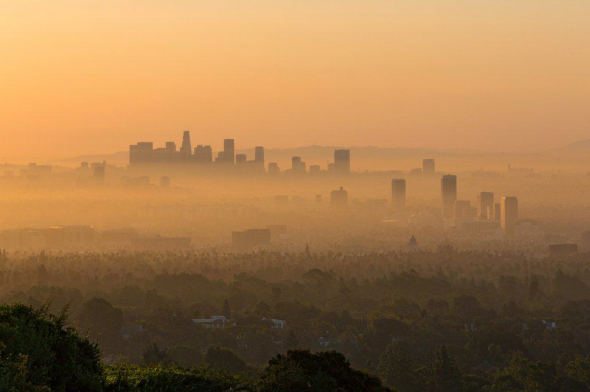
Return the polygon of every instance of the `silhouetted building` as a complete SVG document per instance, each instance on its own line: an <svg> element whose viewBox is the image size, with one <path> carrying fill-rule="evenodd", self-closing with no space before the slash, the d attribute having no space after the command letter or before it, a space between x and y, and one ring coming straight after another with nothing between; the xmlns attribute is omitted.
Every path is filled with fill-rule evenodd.
<svg viewBox="0 0 590 392"><path fill-rule="evenodd" d="M135 145L130 145L130 164L144 164L152 162L153 150L153 142L140 142Z"/></svg>
<svg viewBox="0 0 590 392"><path fill-rule="evenodd" d="M318 175L321 171L321 167L318 165L311 165L309 168L309 174L312 175Z"/></svg>
<svg viewBox="0 0 590 392"><path fill-rule="evenodd" d="M501 220L501 203L495 203L494 205L494 209L493 214L494 220L500 222Z"/></svg>
<svg viewBox="0 0 590 392"><path fill-rule="evenodd" d="M246 164L247 160L247 158L246 154L237 154L235 157L235 162L237 165L242 164Z"/></svg>
<svg viewBox="0 0 590 392"><path fill-rule="evenodd" d="M494 193L490 192L478 192L477 195L477 214L480 219L494 219L493 211L494 209Z"/></svg>
<svg viewBox="0 0 590 392"><path fill-rule="evenodd" d="M262 166L263 169L265 165L265 156L264 147L262 146L258 146L256 147L255 148L255 157L254 161L258 164Z"/></svg>
<svg viewBox="0 0 590 392"><path fill-rule="evenodd" d="M506 237L510 237L514 236L516 226L518 222L519 216L519 212L518 199L515 197L502 197L501 202L501 226L504 231Z"/></svg>
<svg viewBox="0 0 590 392"><path fill-rule="evenodd" d="M292 172L295 174L303 174L307 171L306 170L305 162L302 162L301 157L297 156L293 156L295 157L292 157Z"/></svg>
<svg viewBox="0 0 590 392"><path fill-rule="evenodd" d="M422 170L421 168L415 168L410 170L410 176L414 177L418 177L423 175Z"/></svg>
<svg viewBox="0 0 590 392"><path fill-rule="evenodd" d="M336 174L350 174L350 150L341 149L334 151L334 170Z"/></svg>
<svg viewBox="0 0 590 392"><path fill-rule="evenodd" d="M442 209L442 213L443 217L447 219L451 219L454 215L455 203L457 200L457 179L455 175L444 175L441 180L441 187Z"/></svg>
<svg viewBox="0 0 590 392"><path fill-rule="evenodd" d="M416 250L418 247L418 245L416 237L413 235L412 235L409 241L408 245L408 249L411 250Z"/></svg>
<svg viewBox="0 0 590 392"><path fill-rule="evenodd" d="M201 163L211 163L213 160L213 154L212 149L210 145L197 145L197 147L195 147L194 153L195 157L195 161Z"/></svg>
<svg viewBox="0 0 590 392"><path fill-rule="evenodd" d="M435 174L435 160L433 159L423 159L423 164L422 171L424 175L431 175Z"/></svg>
<svg viewBox="0 0 590 392"><path fill-rule="evenodd" d="M183 157L183 160L188 160L192 154L192 148L190 136L190 132L188 131L184 131L183 136L182 146L181 147L180 152Z"/></svg>
<svg viewBox="0 0 590 392"><path fill-rule="evenodd" d="M331 207L339 209L343 209L347 208L348 202L348 192L344 190L345 189L341 186L339 190L335 190L331 192Z"/></svg>
<svg viewBox="0 0 590 392"><path fill-rule="evenodd" d="M392 202L394 210L397 212L405 210L406 206L406 179L393 179L391 183L392 189Z"/></svg>
<svg viewBox="0 0 590 392"><path fill-rule="evenodd" d="M223 158L226 163L230 164L234 164L235 162L235 150L234 145L235 147L234 139L225 139L224 141L224 145Z"/></svg>
<svg viewBox="0 0 590 392"><path fill-rule="evenodd" d="M101 184L105 182L106 174L106 165L100 165L94 166L94 170L93 177L96 182Z"/></svg>
<svg viewBox="0 0 590 392"><path fill-rule="evenodd" d="M277 163L273 162L270 162L268 166L268 174L271 175L276 175L280 174L280 169Z"/></svg>

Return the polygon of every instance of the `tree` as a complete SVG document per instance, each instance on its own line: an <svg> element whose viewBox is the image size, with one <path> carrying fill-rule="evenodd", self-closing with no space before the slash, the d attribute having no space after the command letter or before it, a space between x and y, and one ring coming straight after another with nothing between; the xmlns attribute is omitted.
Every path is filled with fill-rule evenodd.
<svg viewBox="0 0 590 392"><path fill-rule="evenodd" d="M78 328L82 331L89 331L91 339L96 340L100 340L101 347L113 348L113 346L119 343L121 338L120 331L122 324L122 311L118 308L113 307L111 303L102 298L94 298L84 303L77 317L78 323Z"/></svg>
<svg viewBox="0 0 590 392"><path fill-rule="evenodd" d="M453 359L449 357L445 346L440 346L437 352L433 370L433 377L431 381L431 392L459 392L464 391L464 385L461 373Z"/></svg>
<svg viewBox="0 0 590 392"><path fill-rule="evenodd" d="M166 350L160 350L158 343L153 342L147 346L143 353L144 364L155 365L165 363L168 361L168 356Z"/></svg>
<svg viewBox="0 0 590 392"><path fill-rule="evenodd" d="M0 391L40 390L47 388L57 391L101 391L104 383L104 377L100 359L100 352L96 344L80 337L73 328L66 328L67 314L64 310L58 317L47 312L48 305L37 310L21 304L0 305L0 383Z"/></svg>
<svg viewBox="0 0 590 392"><path fill-rule="evenodd" d="M381 378L387 385L395 388L399 392L420 392L424 390L414 369L412 361L408 353L407 343L404 341L398 341L388 346L386 352L381 356L378 367L378 372Z"/></svg>
<svg viewBox="0 0 590 392"><path fill-rule="evenodd" d="M343 355L334 351L313 353L308 350L289 350L286 355L278 355L269 361L269 365L261 373L257 389L261 392L290 391L344 392L353 391L382 392L391 390L383 386L378 378L361 371L352 369L349 363Z"/></svg>
<svg viewBox="0 0 590 392"><path fill-rule="evenodd" d="M247 366L244 360L238 356L235 352L230 349L217 346L210 346L206 352L204 358L206 364L216 369L226 371L231 374L241 373L247 371Z"/></svg>
<svg viewBox="0 0 590 392"><path fill-rule="evenodd" d="M224 301L222 312L222 315L226 317L227 319L231 319L231 315L232 316L230 307L229 302L226 298Z"/></svg>

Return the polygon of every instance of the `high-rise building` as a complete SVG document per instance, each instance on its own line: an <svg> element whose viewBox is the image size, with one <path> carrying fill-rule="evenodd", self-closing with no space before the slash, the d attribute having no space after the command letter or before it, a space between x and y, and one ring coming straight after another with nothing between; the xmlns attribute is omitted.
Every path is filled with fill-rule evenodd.
<svg viewBox="0 0 590 392"><path fill-rule="evenodd" d="M502 197L501 202L501 226L504 231L505 237L510 237L514 236L516 226L518 222L519 217L519 213L518 199L515 197Z"/></svg>
<svg viewBox="0 0 590 392"><path fill-rule="evenodd" d="M310 165L309 170L309 174L312 175L316 175L320 174L321 170L321 167L318 165Z"/></svg>
<svg viewBox="0 0 590 392"><path fill-rule="evenodd" d="M137 164L143 164L148 163L152 161L153 153L154 149L153 148L153 142L139 142L135 145L130 145L130 165Z"/></svg>
<svg viewBox="0 0 590 392"><path fill-rule="evenodd" d="M262 146L259 146L255 147L255 157L254 161L260 164L264 167L265 157L264 151L264 147Z"/></svg>
<svg viewBox="0 0 590 392"><path fill-rule="evenodd" d="M268 164L268 174L271 175L276 175L280 174L280 168L276 162L272 162Z"/></svg>
<svg viewBox="0 0 590 392"><path fill-rule="evenodd" d="M247 160L247 158L246 154L237 154L235 157L235 161L236 165L241 164L246 164Z"/></svg>
<svg viewBox="0 0 590 392"><path fill-rule="evenodd" d="M423 166L422 171L424 175L431 175L435 174L435 160L433 159L423 159Z"/></svg>
<svg viewBox="0 0 590 392"><path fill-rule="evenodd" d="M331 206L334 208L339 209L343 209L347 208L348 204L348 194L346 190L342 187L341 186L339 190L335 190L331 192Z"/></svg>
<svg viewBox="0 0 590 392"><path fill-rule="evenodd" d="M224 141L224 145L223 158L226 163L230 164L234 164L235 162L235 144L234 139L225 139Z"/></svg>
<svg viewBox="0 0 590 392"><path fill-rule="evenodd" d="M495 221L500 222L501 220L501 203L495 203L494 205L493 216Z"/></svg>
<svg viewBox="0 0 590 392"><path fill-rule="evenodd" d="M488 219L493 220L494 198L494 193L490 192L477 192L477 212L479 219Z"/></svg>
<svg viewBox="0 0 590 392"><path fill-rule="evenodd" d="M213 160L213 156L212 149L210 145L197 145L194 150L195 160L196 162L203 163L211 163Z"/></svg>
<svg viewBox="0 0 590 392"><path fill-rule="evenodd" d="M101 184L105 182L106 174L106 164L102 164L94 166L94 170L93 177L96 182Z"/></svg>
<svg viewBox="0 0 590 392"><path fill-rule="evenodd" d="M295 174L304 174L306 171L306 166L305 162L302 162L301 157L297 156L293 156L295 157L292 157L292 172Z"/></svg>
<svg viewBox="0 0 590 392"><path fill-rule="evenodd" d="M334 151L334 169L336 174L350 174L350 150L340 149Z"/></svg>
<svg viewBox="0 0 590 392"><path fill-rule="evenodd" d="M403 211L406 206L406 179L393 179L391 183L392 189L392 201L393 207L396 212Z"/></svg>
<svg viewBox="0 0 590 392"><path fill-rule="evenodd" d="M181 147L180 152L183 157L187 157L192 155L192 148L190 136L190 132L188 131L184 131L183 135L183 139Z"/></svg>
<svg viewBox="0 0 590 392"><path fill-rule="evenodd" d="M443 218L448 219L452 219L454 215L454 211L455 203L457 199L457 179L455 175L444 175L441 180L441 188L442 208L442 212Z"/></svg>

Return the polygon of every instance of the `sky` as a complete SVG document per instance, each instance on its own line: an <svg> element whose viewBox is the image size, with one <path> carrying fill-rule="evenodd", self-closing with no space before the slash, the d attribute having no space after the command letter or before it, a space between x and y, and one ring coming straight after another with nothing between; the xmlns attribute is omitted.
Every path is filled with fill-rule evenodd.
<svg viewBox="0 0 590 392"><path fill-rule="evenodd" d="M137 141L153 141L158 147L171 140L180 145L182 130L191 130L193 144L209 144L220 150L223 138L235 138L237 149L260 145L275 148L312 145L453 148L514 152L548 149L590 137L590 0L577 0L81 0L0 0L0 158L54 158L121 151Z"/></svg>

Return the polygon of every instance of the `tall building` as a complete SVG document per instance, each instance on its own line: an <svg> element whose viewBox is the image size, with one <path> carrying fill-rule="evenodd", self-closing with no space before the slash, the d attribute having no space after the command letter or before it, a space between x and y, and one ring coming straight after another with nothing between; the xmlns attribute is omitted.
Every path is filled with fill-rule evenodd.
<svg viewBox="0 0 590 392"><path fill-rule="evenodd" d="M350 150L341 149L334 151L334 169L336 174L350 174Z"/></svg>
<svg viewBox="0 0 590 392"><path fill-rule="evenodd" d="M154 149L153 148L153 142L139 142L135 145L130 145L130 164L141 164L148 163L152 161L153 153Z"/></svg>
<svg viewBox="0 0 590 392"><path fill-rule="evenodd" d="M477 192L477 212L479 219L486 219L493 220L494 218L493 214L494 206L494 193L490 192Z"/></svg>
<svg viewBox="0 0 590 392"><path fill-rule="evenodd" d="M301 157L297 156L293 156L295 157L292 157L292 172L295 174L304 174L306 171L306 166L305 162L302 162Z"/></svg>
<svg viewBox="0 0 590 392"><path fill-rule="evenodd" d="M519 208L518 203L518 199L515 197L502 197L501 202L501 226L504 231L505 237L510 237L514 236L515 232L515 228L518 222L519 216L518 212Z"/></svg>
<svg viewBox="0 0 590 392"><path fill-rule="evenodd" d="M441 188L442 208L442 212L443 218L448 219L452 219L454 215L454 209L457 198L457 179L455 175L444 175L441 180Z"/></svg>
<svg viewBox="0 0 590 392"><path fill-rule="evenodd" d="M424 175L431 175L435 174L435 160L433 159L423 159L423 166L422 171Z"/></svg>
<svg viewBox="0 0 590 392"><path fill-rule="evenodd" d="M213 159L213 155L211 146L207 145L203 146L204 145L197 145L194 150L195 161L201 163L211 163Z"/></svg>
<svg viewBox="0 0 590 392"><path fill-rule="evenodd" d="M258 147L255 147L255 157L254 161L260 164L264 167L265 157L264 151L264 147L260 146L256 146Z"/></svg>
<svg viewBox="0 0 590 392"><path fill-rule="evenodd" d="M348 195L347 191L345 191L343 187L342 188L341 186L339 190L335 190L331 192L331 206L334 208L339 209L343 209L347 208L348 204Z"/></svg>
<svg viewBox="0 0 590 392"><path fill-rule="evenodd" d="M403 211L406 206L406 179L393 179L391 183L392 189L392 201L393 207L396 212Z"/></svg>
<svg viewBox="0 0 590 392"><path fill-rule="evenodd" d="M192 155L192 148L190 136L190 132L188 131L184 131L182 144L180 150L180 152L183 157L187 157Z"/></svg>
<svg viewBox="0 0 590 392"><path fill-rule="evenodd" d="M226 163L233 164L235 163L235 144L234 139L224 139L224 145L223 158Z"/></svg>
<svg viewBox="0 0 590 392"><path fill-rule="evenodd" d="M501 203L495 203L494 206L493 216L495 221L500 222L501 220Z"/></svg>
<svg viewBox="0 0 590 392"><path fill-rule="evenodd" d="M268 174L271 175L276 175L280 174L280 168L276 162L272 162L268 164Z"/></svg>
<svg viewBox="0 0 590 392"><path fill-rule="evenodd" d="M246 154L237 154L235 157L235 161L236 165L241 164L246 164L247 162L247 158Z"/></svg>

